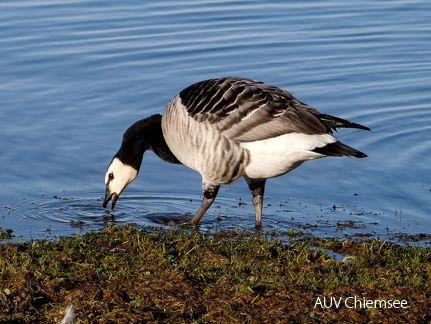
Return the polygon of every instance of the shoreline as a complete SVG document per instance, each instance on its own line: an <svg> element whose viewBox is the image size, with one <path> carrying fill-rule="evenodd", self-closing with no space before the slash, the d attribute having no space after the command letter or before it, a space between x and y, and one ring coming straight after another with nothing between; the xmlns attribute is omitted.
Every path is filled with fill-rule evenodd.
<svg viewBox="0 0 431 324"><path fill-rule="evenodd" d="M137 322L180 323L214 323L222 321L255 323L264 321L285 322L383 321L391 318L395 322L417 322L431 319L431 265L431 247L405 246L375 239L362 241L334 239L309 239L291 234L288 244L267 233L225 232L209 236L187 228L167 230L109 226L103 230L73 237L62 237L55 241L38 241L0 244L0 322L59 322L66 306L73 305L77 315L77 323ZM367 303L376 302L383 307L370 307ZM355 296L361 307L352 307ZM335 259L331 252L343 257Z"/></svg>

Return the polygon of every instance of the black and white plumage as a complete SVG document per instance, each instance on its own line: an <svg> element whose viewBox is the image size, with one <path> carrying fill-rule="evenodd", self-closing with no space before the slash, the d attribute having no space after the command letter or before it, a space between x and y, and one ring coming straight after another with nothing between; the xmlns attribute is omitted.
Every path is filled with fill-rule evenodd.
<svg viewBox="0 0 431 324"><path fill-rule="evenodd" d="M137 177L145 150L152 150L162 159L171 163L181 163L199 172L202 177L202 188L204 197L200 208L189 223L197 224L214 200L221 185L231 183L239 178L244 177L250 189L255 210L255 224L257 228L261 226L262 206L266 179L284 174L296 168L305 161L330 156L352 156L363 159L365 154L338 141L333 135L333 130L340 128L354 128L369 130L367 127L322 113L298 100L289 92L259 81L236 77L226 77L203 81L192 85L182 91L170 100L165 109L163 115L154 115L136 122L125 132L121 146L111 162L105 175L106 193L103 207L111 200L113 209L120 193Z"/></svg>

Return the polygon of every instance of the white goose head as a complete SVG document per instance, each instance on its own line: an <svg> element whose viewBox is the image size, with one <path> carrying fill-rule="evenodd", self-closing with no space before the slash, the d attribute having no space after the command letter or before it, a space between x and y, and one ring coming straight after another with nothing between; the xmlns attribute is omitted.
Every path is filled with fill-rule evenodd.
<svg viewBox="0 0 431 324"><path fill-rule="evenodd" d="M105 177L106 192L104 201L103 205L104 209L111 200L111 210L115 207L116 202L118 198L126 187L135 179L139 171L130 165L124 163L116 156L112 161L108 168L106 172Z"/></svg>

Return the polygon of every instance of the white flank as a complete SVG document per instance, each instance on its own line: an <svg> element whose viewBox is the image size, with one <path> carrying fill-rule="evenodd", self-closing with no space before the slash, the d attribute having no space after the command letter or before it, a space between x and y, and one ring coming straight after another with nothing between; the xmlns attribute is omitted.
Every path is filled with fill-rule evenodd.
<svg viewBox="0 0 431 324"><path fill-rule="evenodd" d="M305 161L324 157L324 155L318 153L312 152L313 149L323 147L328 144L336 142L336 138L330 134L310 135L298 133L292 133L256 142L251 142L241 143L241 146L249 150L251 157L251 162L246 168L246 172L247 176L254 179L275 177L286 173L297 167Z"/></svg>

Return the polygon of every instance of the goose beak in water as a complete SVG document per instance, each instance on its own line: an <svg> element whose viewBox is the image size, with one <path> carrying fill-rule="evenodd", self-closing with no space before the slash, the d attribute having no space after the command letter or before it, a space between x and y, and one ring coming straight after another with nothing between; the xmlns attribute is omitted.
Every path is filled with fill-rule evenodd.
<svg viewBox="0 0 431 324"><path fill-rule="evenodd" d="M118 198L118 197L117 193L111 193L108 187L106 190L105 198L103 204L104 209L108 205L109 201L113 201L111 203L111 209L114 209L116 202Z"/></svg>

